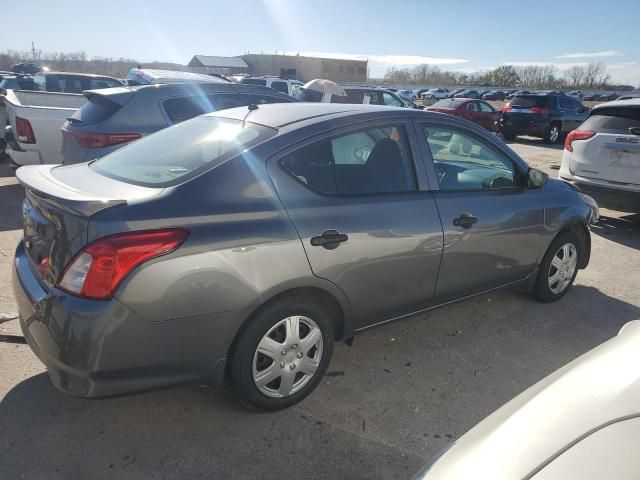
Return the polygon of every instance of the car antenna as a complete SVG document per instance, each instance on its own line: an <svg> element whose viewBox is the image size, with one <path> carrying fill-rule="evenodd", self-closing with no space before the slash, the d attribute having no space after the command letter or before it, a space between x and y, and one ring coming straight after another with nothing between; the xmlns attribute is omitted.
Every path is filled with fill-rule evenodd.
<svg viewBox="0 0 640 480"><path fill-rule="evenodd" d="M246 120L250 113L259 108L258 105L254 104L249 104L247 108L248 108L248 111L246 115L244 116L243 121L242 127L244 130L245 126Z"/></svg>

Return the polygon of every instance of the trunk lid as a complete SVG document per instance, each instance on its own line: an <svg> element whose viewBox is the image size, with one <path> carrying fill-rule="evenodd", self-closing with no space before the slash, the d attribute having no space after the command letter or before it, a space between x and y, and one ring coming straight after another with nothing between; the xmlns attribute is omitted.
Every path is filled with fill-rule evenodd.
<svg viewBox="0 0 640 480"><path fill-rule="evenodd" d="M622 107L594 109L592 115L582 124L578 130L595 132L594 136L586 140L579 140L572 143L573 151L571 158L571 170L577 174L586 177L614 182L626 185L640 185L640 103L636 108Z"/></svg>
<svg viewBox="0 0 640 480"><path fill-rule="evenodd" d="M49 289L55 284L66 265L77 252L89 242L88 229L91 216L99 211L157 195L163 190L126 184L103 176L91 170L86 164L61 167L57 166L26 166L17 170L16 175L26 192L23 204L24 239L25 249L37 276L45 288Z"/></svg>

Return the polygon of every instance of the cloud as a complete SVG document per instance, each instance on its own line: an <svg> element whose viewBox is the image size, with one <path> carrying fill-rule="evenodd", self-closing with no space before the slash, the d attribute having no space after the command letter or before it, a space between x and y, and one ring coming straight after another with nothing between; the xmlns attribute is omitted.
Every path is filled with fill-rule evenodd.
<svg viewBox="0 0 640 480"><path fill-rule="evenodd" d="M368 60L370 66L387 67L408 67L422 64L439 65L451 65L467 63L468 59L448 58L432 57L409 55L373 55L330 52L300 51L302 52L285 52L285 54L306 56L352 60Z"/></svg>
<svg viewBox="0 0 640 480"><path fill-rule="evenodd" d="M623 56L622 52L615 50L607 50L605 51L594 52L578 53L569 53L556 56L555 58L562 59L585 58L606 57L610 57Z"/></svg>

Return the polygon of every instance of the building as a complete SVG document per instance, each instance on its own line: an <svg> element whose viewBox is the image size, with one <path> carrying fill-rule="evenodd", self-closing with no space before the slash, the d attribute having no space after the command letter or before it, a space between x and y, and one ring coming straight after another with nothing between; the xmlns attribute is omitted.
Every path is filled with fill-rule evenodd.
<svg viewBox="0 0 640 480"><path fill-rule="evenodd" d="M256 76L267 75L275 75L284 78L297 79L305 82L317 78L323 78L338 82L367 82L367 60L352 60L312 57L293 55L248 54L241 57L248 66L249 73Z"/></svg>
<svg viewBox="0 0 640 480"><path fill-rule="evenodd" d="M192 72L206 74L223 74L228 75L249 73L249 68L246 62L240 57L228 57L199 55L195 55L187 65Z"/></svg>

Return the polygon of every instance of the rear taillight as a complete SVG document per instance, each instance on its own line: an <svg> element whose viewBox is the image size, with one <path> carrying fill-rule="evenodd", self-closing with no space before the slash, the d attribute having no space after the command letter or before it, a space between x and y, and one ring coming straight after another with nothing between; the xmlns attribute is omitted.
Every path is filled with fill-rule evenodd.
<svg viewBox="0 0 640 480"><path fill-rule="evenodd" d="M548 113L548 109L545 107L531 107L530 109L531 113L541 114L545 114Z"/></svg>
<svg viewBox="0 0 640 480"><path fill-rule="evenodd" d="M132 141L139 139L141 135L137 133L95 133L71 132L71 134L82 147L89 148L100 148L108 146L115 145Z"/></svg>
<svg viewBox="0 0 640 480"><path fill-rule="evenodd" d="M16 131L18 139L21 143L30 144L35 144L36 142L35 136L31 125L29 121L20 117L16 117Z"/></svg>
<svg viewBox="0 0 640 480"><path fill-rule="evenodd" d="M574 152L573 151L572 141L584 140L588 139L594 136L596 132L590 131L586 131L572 130L567 136L565 140L564 149L570 152Z"/></svg>
<svg viewBox="0 0 640 480"><path fill-rule="evenodd" d="M135 268L142 263L152 258L172 252L184 242L190 232L186 229L180 228L133 232L104 237L93 242L82 249L67 265L57 284L58 289L83 298L104 300L111 298L121 281Z"/></svg>
<svg viewBox="0 0 640 480"><path fill-rule="evenodd" d="M501 110L503 112L507 112L511 110L513 108L508 104L507 104L503 106Z"/></svg>

